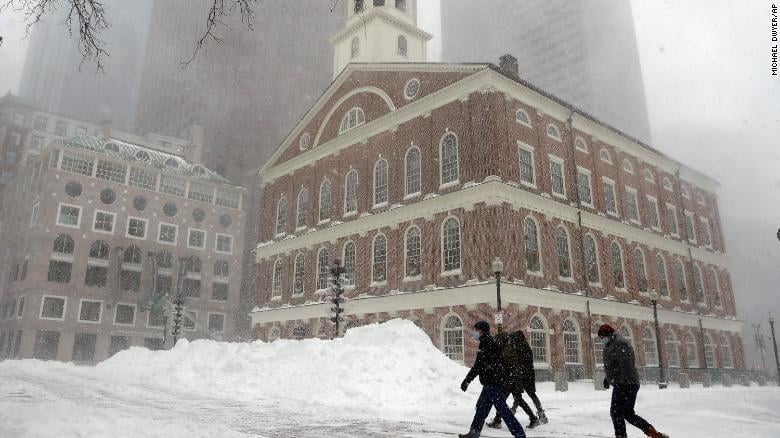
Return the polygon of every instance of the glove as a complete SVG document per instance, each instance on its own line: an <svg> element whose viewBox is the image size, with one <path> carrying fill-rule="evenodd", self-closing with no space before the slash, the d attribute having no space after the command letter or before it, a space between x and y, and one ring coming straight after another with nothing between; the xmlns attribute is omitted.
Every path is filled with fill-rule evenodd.
<svg viewBox="0 0 780 438"><path fill-rule="evenodd" d="M610 387L608 380L605 378L603 382L603 385L605 389L609 389Z"/></svg>
<svg viewBox="0 0 780 438"><path fill-rule="evenodd" d="M461 383L461 390L464 392L466 392L469 384L469 382L465 380Z"/></svg>

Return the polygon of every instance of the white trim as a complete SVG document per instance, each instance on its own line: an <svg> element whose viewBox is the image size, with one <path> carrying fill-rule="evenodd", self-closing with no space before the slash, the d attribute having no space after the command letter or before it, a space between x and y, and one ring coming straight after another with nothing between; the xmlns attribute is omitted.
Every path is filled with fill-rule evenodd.
<svg viewBox="0 0 780 438"><path fill-rule="evenodd" d="M149 325L150 318L152 310L153 309L150 309L146 311L146 321L145 326L146 328L167 330L167 326L166 326L165 322L160 326L153 326ZM164 309L163 311L163 316L165 316Z"/></svg>
<svg viewBox="0 0 780 438"><path fill-rule="evenodd" d="M439 151L438 156L439 158L438 169L440 185L440 189L449 187L459 183L460 175L460 150L459 152L460 144L458 136L455 132L448 130L440 137L439 144ZM455 144L456 160L455 165L457 173L457 177L453 181L443 182L443 150L444 140L448 135L453 135L455 139Z"/></svg>
<svg viewBox="0 0 780 438"><path fill-rule="evenodd" d="M677 209L675 205L665 201L666 209L667 209L666 214L666 219L668 222L668 210L672 210L673 212L674 223L676 232L670 232L672 231L669 227L669 224L667 224L667 229L668 227L671 236L675 238L680 238L680 226L677 211Z"/></svg>
<svg viewBox="0 0 780 438"><path fill-rule="evenodd" d="M275 214L274 229L274 237L280 237L286 235L286 230L288 226L287 220L289 215L289 202L284 194L281 194L277 203ZM284 219L284 225L280 231L279 221L280 217L280 207L283 200L285 203L285 209L283 217Z"/></svg>
<svg viewBox="0 0 780 438"><path fill-rule="evenodd" d="M302 151L309 149L311 146L311 137L309 133L308 132L304 132L299 138L299 149ZM302 141L306 138L306 142Z"/></svg>
<svg viewBox="0 0 780 438"><path fill-rule="evenodd" d="M687 186L681 184L681 193L683 198L690 199L690 191Z"/></svg>
<svg viewBox="0 0 780 438"><path fill-rule="evenodd" d="M422 186L422 156L420 148L412 142L410 146L407 149L404 156L404 193L405 195L403 199L406 200L421 194ZM408 171L409 169L408 160L410 152L415 149L417 150L419 161L418 159L419 180L418 184L419 186L417 191L413 193L408 193L408 177L409 179ZM388 186L389 184L389 174L388 176Z"/></svg>
<svg viewBox="0 0 780 438"><path fill-rule="evenodd" d="M567 250L567 255L569 267L570 275L565 277L560 275L560 267L559 263L556 263L557 268L557 276L559 280L566 281L573 281L574 268L572 256L571 245L572 245L571 238L569 231L563 224L559 224L559 225L555 227L555 249L556 261L558 261L559 255L558 250L559 252L557 237L558 239L558 230L562 228L566 236Z"/></svg>
<svg viewBox="0 0 780 438"><path fill-rule="evenodd" d="M702 227L705 232L706 230L706 235L708 238L709 242L704 242L704 236L702 232L702 242L705 247L709 249L713 249L713 245L712 230L710 224L709 219L700 216L699 219Z"/></svg>
<svg viewBox="0 0 780 438"><path fill-rule="evenodd" d="M421 89L421 82L418 78L414 77L414 78L408 80L405 84L403 88L403 92L405 100L412 100L416 97L417 97ZM417 90L414 94L410 96L407 92L410 83L414 82L415 81L416 81L418 85L417 86Z"/></svg>
<svg viewBox="0 0 780 438"><path fill-rule="evenodd" d="M690 243L697 244L698 242L696 231L695 214L686 210L683 211L684 216L690 218L692 237L688 231L687 222L684 221L683 225L686 230L687 239Z"/></svg>
<svg viewBox="0 0 780 438"><path fill-rule="evenodd" d="M359 209L359 172L355 169L351 168L347 172L344 178L344 190L342 216L347 217L351 215L356 214ZM353 171L356 177L355 180L355 210L347 211L348 187L348 182L349 176Z"/></svg>
<svg viewBox="0 0 780 438"><path fill-rule="evenodd" d="M227 323L227 315L226 313L216 312L208 312L207 327L208 331L212 333L224 333L225 331L225 326ZM213 315L220 315L223 317L222 322L222 329L220 330L212 330L210 322L211 320L211 316Z"/></svg>
<svg viewBox="0 0 780 438"><path fill-rule="evenodd" d="M534 359L533 363L535 368L541 365L548 367L551 365L551 359L550 338L551 334L549 328L549 324L546 318L540 312L536 312L528 318L528 325L527 329L529 346L532 342L531 337L532 333L538 332L545 335L545 362L536 362ZM531 321L537 317L541 320L543 327L542 329L537 329L531 328Z"/></svg>
<svg viewBox="0 0 780 438"><path fill-rule="evenodd" d="M130 327L134 327L136 323L138 310L136 304L128 303L117 303L114 307L114 315L112 323L114 325ZM133 322L129 324L125 323L117 323L117 313L119 305L124 306L133 307Z"/></svg>
<svg viewBox="0 0 780 438"><path fill-rule="evenodd" d="M377 94L387 105L391 113L397 109L388 94L382 89L372 86L364 86L352 90L345 94L334 103L320 124L310 149L315 148L320 145L320 138L325 128L335 111L348 99L357 94L365 92ZM365 118L365 111L364 113L364 123L351 129L354 129L358 127L370 123ZM340 132L340 128L337 137L342 134L349 131ZM305 126L309 122L302 122L301 126ZM267 162L272 163L277 157L272 157L273 161L270 160ZM288 139L282 144L289 144ZM278 148L281 150L286 149L286 147ZM310 115L307 112L305 119ZM349 113L354 107L344 114ZM316 115L316 113L311 115Z"/></svg>
<svg viewBox="0 0 780 438"><path fill-rule="evenodd" d="M523 142L517 139L518 151L518 158L519 180L520 184L531 188L536 189L537 171L536 162L535 151L534 147ZM531 157L532 177L532 182L527 182L522 179L522 174L520 164L522 162L520 159L520 150L524 150L530 153Z"/></svg>
<svg viewBox="0 0 780 438"><path fill-rule="evenodd" d="M644 252L641 247L637 246L634 250L633 259L634 257L634 270L636 271L637 261L641 261L644 274L645 286L645 291L640 290L639 285L640 277L639 279L638 273L634 272L634 276L637 282L637 290L639 294L644 295L648 295L651 289L650 278L648 270L647 259ZM639 258L636 257L637 253L641 254Z"/></svg>
<svg viewBox="0 0 780 438"><path fill-rule="evenodd" d="M104 301L95 299L84 298L80 298L78 311L77 318L77 322L81 323L98 324L102 323L102 318L104 311L103 307ZM85 320L81 319L81 313L84 302L100 303L100 308L99 317L97 321L93 321Z"/></svg>
<svg viewBox="0 0 780 438"><path fill-rule="evenodd" d="M458 319L461 325L461 342L460 346L461 350L461 354L465 360L466 340L466 328L462 317L454 312L450 311L441 318L439 325L440 349L444 352L446 347L445 340L445 331L455 331L458 329L452 328L446 328L447 321L453 317ZM462 363L462 361L455 361L459 363Z"/></svg>
<svg viewBox="0 0 780 438"><path fill-rule="evenodd" d="M609 210L606 204L606 198L602 199L605 204L604 208L606 213L607 214L614 217L620 217L620 211L616 187L616 182L608 177L602 176L602 184L611 186L612 190L613 199L614 211ZM604 189L602 187L602 195L605 195Z"/></svg>
<svg viewBox="0 0 780 438"><path fill-rule="evenodd" d="M305 283L306 279L306 267L305 254L302 252L297 252L293 258L293 271L291 293L291 297L296 297L303 296L306 291ZM296 285L298 269L298 264L297 262L299 257L301 257L303 266L302 283L301 291L296 293Z"/></svg>
<svg viewBox="0 0 780 438"><path fill-rule="evenodd" d="M548 123L546 126L545 130L547 137L559 142L563 141L562 140L562 139L559 128L552 123ZM554 134L550 134L550 129L551 127L554 132Z"/></svg>
<svg viewBox="0 0 780 438"><path fill-rule="evenodd" d="M55 223L56 225L68 228L79 229L81 221L83 211L83 207L76 205L64 203L60 202L56 211ZM68 207L75 208L79 211L76 225L65 224L60 222L60 216L62 207Z"/></svg>
<svg viewBox="0 0 780 438"><path fill-rule="evenodd" d="M371 268L371 287L387 284L388 272L389 244L389 240L385 234L379 231L372 239L371 248L370 258ZM383 237L385 242L384 259L384 265L385 269L384 276L384 280L376 281L375 278L374 265L375 267L375 248L376 242L379 237Z"/></svg>
<svg viewBox="0 0 780 438"><path fill-rule="evenodd" d="M694 196L697 203L703 206L707 205L703 195L699 192L696 192Z"/></svg>
<svg viewBox="0 0 780 438"><path fill-rule="evenodd" d="M326 175L320 184L318 192L317 213L317 225L321 225L330 221L332 217L333 200L332 185L328 177ZM322 210L323 188L327 183L328 191L327 189L329 199L328 206L327 218L322 220Z"/></svg>
<svg viewBox="0 0 780 438"><path fill-rule="evenodd" d="M11 315L11 319L22 319L24 316L24 308L27 304L27 296L23 294L24 295L19 295L17 300L16 306L15 315Z"/></svg>
<svg viewBox="0 0 780 438"><path fill-rule="evenodd" d="M64 321L67 309L67 305L68 297L66 296L59 296L55 295L44 294L41 298L40 306L38 314L38 319L60 321ZM48 317L44 317L42 314L44 306L45 300L47 298L61 299L64 301L63 304L62 317L58 318Z"/></svg>
<svg viewBox="0 0 780 438"><path fill-rule="evenodd" d="M661 217L660 215L658 199L650 195L646 195L646 199L650 205L651 211L650 213L655 212L655 216L657 224L648 223L648 224L652 230L660 232L661 230Z"/></svg>
<svg viewBox="0 0 780 438"><path fill-rule="evenodd" d="M673 190L673 186L670 179L668 177L664 176L662 180L662 187L666 190L672 192Z"/></svg>
<svg viewBox="0 0 780 438"><path fill-rule="evenodd" d="M626 197L627 211L627 215L630 222L637 225L641 225L641 212L639 202L638 190L634 188L629 186L625 186ZM631 217L630 199L630 195L633 195L634 203L635 208L636 206L636 218Z"/></svg>
<svg viewBox="0 0 780 438"><path fill-rule="evenodd" d="M575 144L575 149L587 154L589 151L588 143L580 136L576 136L574 144ZM578 142L582 144L585 147L579 147Z"/></svg>
<svg viewBox="0 0 780 438"><path fill-rule="evenodd" d="M615 164L614 163L612 159L611 154L606 148L601 148L599 151L599 157L601 161L607 163L611 165Z"/></svg>
<svg viewBox="0 0 780 438"><path fill-rule="evenodd" d="M592 232L587 232L583 239L583 251L585 255L585 262L584 266L586 277L588 281L589 286L594 287L599 287L599 288L603 286L601 269L599 253L599 243L596 237ZM598 275L599 282L591 282L588 274L587 257L587 253L585 249L585 242L588 236L593 240L594 246L595 259Z"/></svg>
<svg viewBox="0 0 780 438"><path fill-rule="evenodd" d="M549 168L550 172L551 191L554 196L564 199L567 199L566 182L566 174L565 161L562 159L552 154L548 153L548 159L550 164ZM553 178L553 174L552 169L553 163L560 165L561 171L561 176L563 193L559 193L554 190Z"/></svg>
<svg viewBox="0 0 780 438"><path fill-rule="evenodd" d="M215 238L215 242L214 251L221 254L232 254L233 245L234 239L232 235L224 234L220 233L216 233ZM218 249L219 237L228 237L230 241L230 251L223 251Z"/></svg>
<svg viewBox="0 0 780 438"><path fill-rule="evenodd" d="M387 160L380 155L378 159L374 162L373 171L372 201L372 209L382 208L387 206L388 201L390 197L389 164ZM385 200L381 202L377 203L377 169L381 162L385 162Z"/></svg>
<svg viewBox="0 0 780 438"><path fill-rule="evenodd" d="M281 257L277 257L272 266L271 279L271 301L281 300L283 295L284 267L284 262ZM275 273L277 265L281 265L281 274L278 286L279 294L275 295L276 278Z"/></svg>
<svg viewBox="0 0 780 438"><path fill-rule="evenodd" d="M197 323L198 315L198 310L192 310L186 309L183 313L182 324L182 330L185 331L195 332L198 328L198 321ZM190 319L193 323L193 328L187 328L185 324L185 318ZM194 318L188 317L187 313L193 314Z"/></svg>
<svg viewBox="0 0 780 438"><path fill-rule="evenodd" d="M619 241L613 239L609 242L609 246L610 266L609 264L610 272L613 277L615 272L614 265L614 258L612 248L613 244L617 245L620 255L621 270L623 286L619 287L617 286L614 278L613 279L613 288L617 291L623 292L627 292L628 284L628 280L626 271L625 254L621 245Z"/></svg>
<svg viewBox="0 0 780 438"><path fill-rule="evenodd" d="M148 235L148 231L149 227L148 220L143 218L138 217L128 216L127 218L125 230L125 237L138 240L146 240ZM129 233L130 223L131 220L136 220L144 222L144 236L142 237L134 236Z"/></svg>
<svg viewBox="0 0 780 438"><path fill-rule="evenodd" d="M41 203L37 202L33 204L33 206L31 212L30 220L29 224L30 226L34 226L37 222L38 214L39 214L40 204Z"/></svg>
<svg viewBox="0 0 780 438"><path fill-rule="evenodd" d="M533 127L531 123L529 122L531 121L530 116L527 111L523 108L518 108L515 112L515 121L520 124L529 128ZM517 117L517 114L521 112L524 113L526 117L527 122L522 120Z"/></svg>
<svg viewBox="0 0 780 438"><path fill-rule="evenodd" d="M541 239L539 223L536 219L533 214L528 214L522 219L523 227L522 233L523 241L523 267L527 274L542 277L544 276L544 265L543 248L541 243ZM531 219L535 226L536 230L536 241L539 263L539 271L532 271L527 268L527 249L525 241L525 223L527 219Z"/></svg>
<svg viewBox="0 0 780 438"><path fill-rule="evenodd" d="M204 250L206 249L207 231L203 229L188 227L187 238L187 248L193 249ZM190 245L190 240L192 232L202 232L203 234L203 246L199 247Z"/></svg>
<svg viewBox="0 0 780 438"><path fill-rule="evenodd" d="M643 175L644 181L650 184L656 184L656 179L651 170L647 168L646 167L643 171Z"/></svg>
<svg viewBox="0 0 780 438"><path fill-rule="evenodd" d="M449 215L443 219L439 227L440 249L441 257L440 255L441 269L441 276L460 275L462 268L462 259L463 249L461 227L460 219L453 215ZM458 226L458 268L447 270L446 267L444 241L444 226L450 219L454 219Z"/></svg>
<svg viewBox="0 0 780 438"><path fill-rule="evenodd" d="M714 306L718 309L722 309L724 304L724 298L722 292L722 288L721 288L719 276L717 270L713 267L709 265L708 270L714 274L712 278L715 280L714 291L717 295L719 303Z"/></svg>
<svg viewBox="0 0 780 438"><path fill-rule="evenodd" d="M622 161L622 165L621 166L622 170L628 173L632 174L636 173L634 171L634 167L630 160L628 158L624 158Z"/></svg>
<svg viewBox="0 0 780 438"><path fill-rule="evenodd" d="M173 246L177 245L178 239L178 234L179 236L178 230L179 226L175 224L160 222L158 225L158 230L156 242L164 244L173 245ZM175 233L174 240L173 242L169 242L161 240L160 239L161 232L162 228L162 226L171 226L175 228Z"/></svg>
<svg viewBox="0 0 780 438"><path fill-rule="evenodd" d="M96 209L93 214L92 229L93 232L111 235L113 235L116 228L116 220L117 214L113 212L105 211ZM99 213L104 214L112 216L111 231L108 231L96 229L97 215Z"/></svg>
<svg viewBox="0 0 780 438"><path fill-rule="evenodd" d="M592 182L592 172L588 169L578 166L577 167L577 181L579 197L581 204L591 208L595 209L594 194ZM582 199L582 194L579 185L580 181L579 180L580 174L584 174L587 178L589 191L590 195L590 202L584 202Z"/></svg>
<svg viewBox="0 0 780 438"><path fill-rule="evenodd" d="M422 253L423 249L422 245L423 241L422 236L422 231L420 227L412 222L406 229L403 234L403 271L404 281L410 281L421 278L422 266ZM408 252L408 233L415 227L418 231L419 243L420 247L418 248L419 252L420 265L418 269L420 272L415 276L407 276L407 272L408 262L407 258Z"/></svg>

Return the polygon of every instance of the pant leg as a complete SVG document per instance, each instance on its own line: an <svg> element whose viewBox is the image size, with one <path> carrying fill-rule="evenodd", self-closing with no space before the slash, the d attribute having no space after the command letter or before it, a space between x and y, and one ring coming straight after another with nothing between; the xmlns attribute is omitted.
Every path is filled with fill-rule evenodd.
<svg viewBox="0 0 780 438"><path fill-rule="evenodd" d="M476 437L479 436L484 425L485 420L488 416L492 407L493 407L495 394L490 389L496 387L483 386L482 390L476 404L476 411L470 429L471 433Z"/></svg>
<svg viewBox="0 0 780 438"><path fill-rule="evenodd" d="M615 435L617 438L627 437L625 420L624 419L624 405L626 396L624 387L620 386L613 386L610 409L610 414L613 424Z"/></svg>
<svg viewBox="0 0 780 438"><path fill-rule="evenodd" d="M542 411L543 409L540 401L538 397L535 392L529 392L528 394L530 399L531 399L535 406L537 410L538 411Z"/></svg>
<svg viewBox="0 0 780 438"><path fill-rule="evenodd" d="M506 393L502 388L495 386L496 387L489 386L487 387L491 397L493 406L495 406L498 416L501 417L509 430L515 438L525 438L526 436L522 427L509 408L506 403Z"/></svg>
<svg viewBox="0 0 780 438"><path fill-rule="evenodd" d="M644 419L635 413L635 405L638 392L640 385L631 385L627 388L624 412L625 421L645 432L649 430L652 426Z"/></svg>
<svg viewBox="0 0 780 438"><path fill-rule="evenodd" d="M512 407L517 406L521 407L524 412L528 415L529 419L534 420L536 416L530 407L525 401L522 397L522 393L517 393L519 394L514 394L514 403Z"/></svg>

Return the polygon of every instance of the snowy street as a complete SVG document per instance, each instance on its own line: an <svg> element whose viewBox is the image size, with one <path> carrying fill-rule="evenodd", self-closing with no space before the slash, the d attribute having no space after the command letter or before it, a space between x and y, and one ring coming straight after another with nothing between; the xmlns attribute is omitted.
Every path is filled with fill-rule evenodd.
<svg viewBox="0 0 780 438"><path fill-rule="evenodd" d="M27 360L0 362L0 436L5 437L318 437L423 437L454 436L468 429L480 385L474 381L465 395L457 387L468 369L444 357L414 325L400 320L354 329L338 341L279 341L272 343L232 344L207 341L183 342L172 351L153 352L139 348L123 352L96 367L78 367L71 364ZM685 391L673 386L663 391L646 384L640 392L636 411L675 438L751 436L757 438L780 437L780 421L775 414L780 395L777 387L719 387L704 389L697 385ZM541 383L538 391L551 423L529 432L528 437L610 437L609 392L595 392L588 383L571 383L569 393L554 392L552 383ZM484 430L483 437L510 437L507 431ZM636 429L629 436L642 436ZM528 423L521 412L519 420Z"/></svg>

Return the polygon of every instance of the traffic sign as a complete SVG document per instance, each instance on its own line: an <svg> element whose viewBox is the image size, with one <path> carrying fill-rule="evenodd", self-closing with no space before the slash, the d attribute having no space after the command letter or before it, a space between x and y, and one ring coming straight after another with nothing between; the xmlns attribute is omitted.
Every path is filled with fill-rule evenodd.
<svg viewBox="0 0 780 438"><path fill-rule="evenodd" d="M503 324L503 313L501 312L496 312L494 315L494 320L496 324Z"/></svg>

